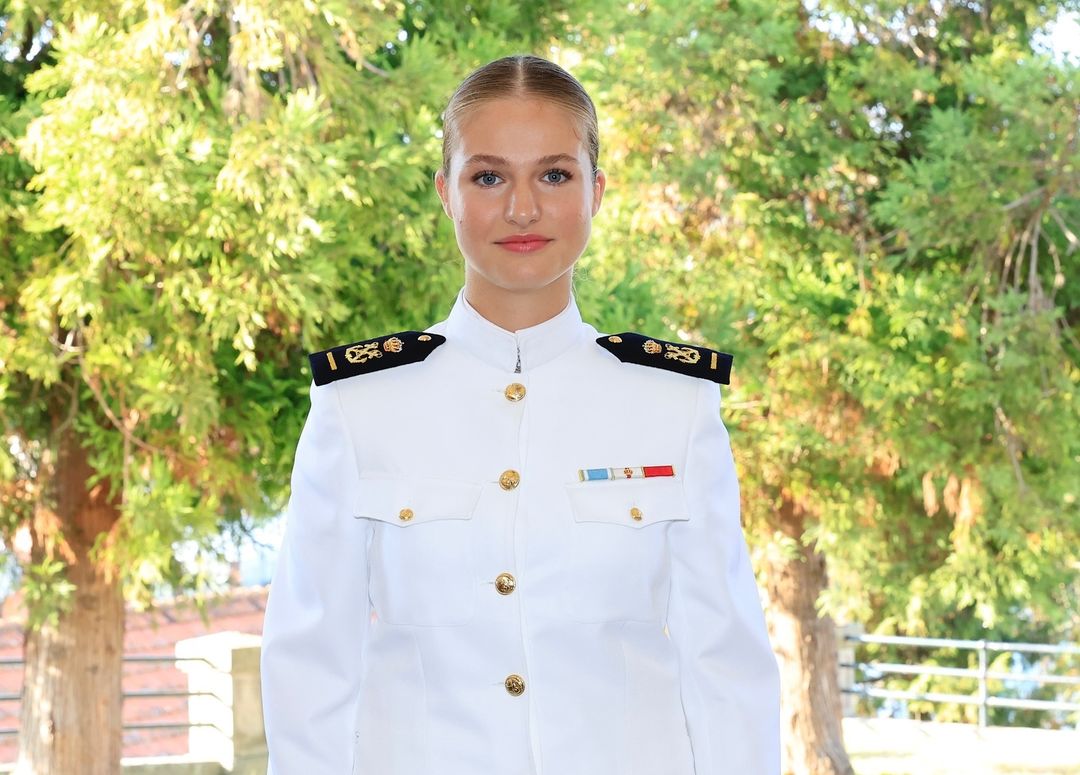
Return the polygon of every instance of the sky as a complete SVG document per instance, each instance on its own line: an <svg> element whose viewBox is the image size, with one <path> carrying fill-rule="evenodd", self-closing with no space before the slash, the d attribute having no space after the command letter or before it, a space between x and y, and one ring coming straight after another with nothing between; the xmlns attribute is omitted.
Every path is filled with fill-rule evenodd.
<svg viewBox="0 0 1080 775"><path fill-rule="evenodd" d="M1039 37L1039 41L1058 61L1069 62L1075 65L1080 65L1080 12L1075 11L1070 13L1062 12L1055 23L1049 28L1045 34Z"/></svg>

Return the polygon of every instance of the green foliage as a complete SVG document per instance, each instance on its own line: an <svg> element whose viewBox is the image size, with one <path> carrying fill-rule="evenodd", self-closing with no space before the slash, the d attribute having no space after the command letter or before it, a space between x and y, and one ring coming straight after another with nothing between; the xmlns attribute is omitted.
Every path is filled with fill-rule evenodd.
<svg viewBox="0 0 1080 775"><path fill-rule="evenodd" d="M1017 2L987 6L945 4L652 3L598 20L584 30L586 83L599 95L622 193L614 195L618 224L629 224L633 257L605 256L605 264L636 262L636 283L653 286L670 305L669 329L736 352L735 383L724 399L742 472L745 513L759 545L783 536L779 506L787 502L803 515L802 539L828 554L832 583L822 602L827 612L888 632L1019 639L1076 638L1080 628L1076 591L1080 556L1080 445L1070 429L1080 427L1076 233L1080 222L1077 169L1077 69L1032 50L1031 37L1065 6Z"/></svg>
<svg viewBox="0 0 1080 775"><path fill-rule="evenodd" d="M21 582L22 596L28 612L27 624L31 627L39 627L45 624L56 625L60 615L70 609L74 601L75 586L65 578L65 563L56 559L45 559L29 566Z"/></svg>
<svg viewBox="0 0 1080 775"><path fill-rule="evenodd" d="M32 524L35 543L25 580L33 610L49 611L48 589L63 599L68 588L48 530L30 518L49 501L46 472L62 427L74 427L100 480L123 493L120 523L95 539L93 559L121 573L129 599L145 602L162 588L207 590L206 569L185 570L175 559L175 547L192 541L212 551L216 536L249 518L277 513L283 505L293 449L307 408L307 351L400 328L426 326L446 313L463 276L452 230L443 221L431 179L441 157L439 114L454 84L477 64L508 52L532 50L565 22L559 4L455 4L307 2L183 3L163 1L148 3L62 3L2 10L8 47L0 81L0 411L6 445L0 451L4 540ZM42 48L30 56L29 28Z"/></svg>

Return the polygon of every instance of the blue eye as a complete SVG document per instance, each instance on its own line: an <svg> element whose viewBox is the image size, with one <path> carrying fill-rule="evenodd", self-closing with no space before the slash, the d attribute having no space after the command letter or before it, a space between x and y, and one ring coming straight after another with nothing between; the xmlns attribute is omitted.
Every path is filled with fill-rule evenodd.
<svg viewBox="0 0 1080 775"><path fill-rule="evenodd" d="M556 184L560 184L565 182L572 178L572 175L567 171L559 169L551 169L546 172L544 176L546 178L553 174L562 176L564 180L554 181L548 181Z"/></svg>
<svg viewBox="0 0 1080 775"><path fill-rule="evenodd" d="M482 171L473 176L473 181L479 183L482 179L487 178L498 178L499 176L495 173L491 171ZM494 184L487 184L481 183L482 187L489 187Z"/></svg>

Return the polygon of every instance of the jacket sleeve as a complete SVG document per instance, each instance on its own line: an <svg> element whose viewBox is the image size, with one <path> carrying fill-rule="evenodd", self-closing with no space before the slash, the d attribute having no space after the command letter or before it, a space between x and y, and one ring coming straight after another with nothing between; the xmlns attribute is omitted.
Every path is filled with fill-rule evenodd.
<svg viewBox="0 0 1080 775"><path fill-rule="evenodd" d="M335 383L311 388L311 407L296 450L284 539L273 576L264 619L261 664L263 714L269 755L268 775L347 775L351 772L357 690L361 672L360 658L370 619L367 559L368 521L355 519L352 506L358 479L357 464Z"/></svg>
<svg viewBox="0 0 1080 775"><path fill-rule="evenodd" d="M690 434L684 478L690 518L671 527L672 562L668 630L679 654L682 697L697 775L778 775L780 769L779 670L768 639L761 603L741 527L739 490L727 431L719 415L719 385L703 381L697 394L695 415Z"/></svg>

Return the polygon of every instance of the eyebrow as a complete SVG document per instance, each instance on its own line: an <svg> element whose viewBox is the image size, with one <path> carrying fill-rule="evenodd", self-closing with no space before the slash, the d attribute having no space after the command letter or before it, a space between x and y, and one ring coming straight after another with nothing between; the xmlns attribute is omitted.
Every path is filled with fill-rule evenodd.
<svg viewBox="0 0 1080 775"><path fill-rule="evenodd" d="M474 164L487 164L494 165L509 166L510 162L505 158L498 156L486 154L475 154L466 161L466 166ZM545 156L540 158L535 161L535 166L541 166L561 162L578 163L576 158L564 153L558 153Z"/></svg>

